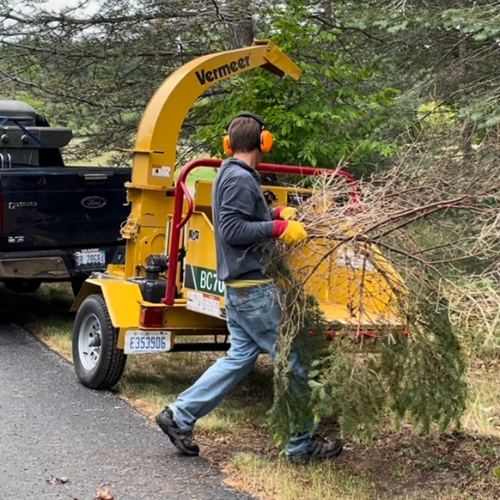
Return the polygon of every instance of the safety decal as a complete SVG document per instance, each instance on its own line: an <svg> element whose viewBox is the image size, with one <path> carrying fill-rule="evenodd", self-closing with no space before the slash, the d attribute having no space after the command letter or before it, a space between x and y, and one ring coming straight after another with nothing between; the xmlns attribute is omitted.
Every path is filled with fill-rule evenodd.
<svg viewBox="0 0 500 500"><path fill-rule="evenodd" d="M171 175L171 167L166 166L154 165L152 167L152 176L155 177L165 177L169 178Z"/></svg>
<svg viewBox="0 0 500 500"><path fill-rule="evenodd" d="M208 294L192 291L188 291L187 298L187 304L186 309L215 317L225 319L225 309L220 307L220 297Z"/></svg>

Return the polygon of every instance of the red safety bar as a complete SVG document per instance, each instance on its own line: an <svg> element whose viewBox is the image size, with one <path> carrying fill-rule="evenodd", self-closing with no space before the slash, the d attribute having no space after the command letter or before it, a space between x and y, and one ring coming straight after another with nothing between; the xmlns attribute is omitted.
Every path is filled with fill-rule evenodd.
<svg viewBox="0 0 500 500"><path fill-rule="evenodd" d="M177 268L178 262L181 230L193 213L194 207L194 202L190 192L185 183L187 176L193 169L201 167L218 168L221 166L222 160L218 159L197 159L186 164L182 169L176 182L175 191L174 211L171 232L170 248L168 265L166 295L162 302L167 305L172 306L175 300ZM357 187L357 182L351 174L341 170L332 170L309 167L283 165L262 163L256 168L260 172L309 176L331 175L343 177L351 188L350 196L353 202L358 203L360 199ZM183 219L182 216L184 196L188 204L187 213Z"/></svg>

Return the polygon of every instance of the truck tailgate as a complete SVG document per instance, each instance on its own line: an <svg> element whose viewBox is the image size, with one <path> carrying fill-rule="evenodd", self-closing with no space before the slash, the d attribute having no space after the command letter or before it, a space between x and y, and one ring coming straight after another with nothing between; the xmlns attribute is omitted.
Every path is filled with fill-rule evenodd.
<svg viewBox="0 0 500 500"><path fill-rule="evenodd" d="M13 251L39 249L89 248L107 245L116 245L120 234L120 224L125 221L129 213L129 208L126 204L126 191L123 185L132 177L130 168L74 167L46 168L0 170L0 251Z"/></svg>

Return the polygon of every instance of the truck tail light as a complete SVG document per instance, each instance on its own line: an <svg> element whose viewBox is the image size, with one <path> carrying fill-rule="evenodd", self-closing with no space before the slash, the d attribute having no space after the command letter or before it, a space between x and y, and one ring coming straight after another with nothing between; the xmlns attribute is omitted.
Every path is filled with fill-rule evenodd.
<svg viewBox="0 0 500 500"><path fill-rule="evenodd" d="M163 313L165 309L161 307L146 307L142 309L140 317L140 325L145 328L163 328Z"/></svg>

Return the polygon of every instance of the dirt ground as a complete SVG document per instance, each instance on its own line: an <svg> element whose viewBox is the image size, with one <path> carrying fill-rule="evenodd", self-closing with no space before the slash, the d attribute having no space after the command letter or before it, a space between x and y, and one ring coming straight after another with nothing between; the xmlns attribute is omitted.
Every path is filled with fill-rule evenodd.
<svg viewBox="0 0 500 500"><path fill-rule="evenodd" d="M487 438L458 432L441 434L437 433L429 436L418 436L409 428L396 432L382 431L370 448L346 441L343 454L332 463L332 467L349 472L353 477L368 478L378 498L401 498L412 497L432 499L441 492L449 488L459 489L463 494L463 498L478 499L500 499L500 479L498 469L500 465L500 438ZM237 453L246 453L258 455L272 461L279 460L278 451L272 444L270 438L263 430L247 429L235 435L224 436L205 434L197 437L202 449L202 455L216 467L224 469ZM335 423L325 422L322 426L322 433L331 436L335 434Z"/></svg>
<svg viewBox="0 0 500 500"><path fill-rule="evenodd" d="M430 500L450 488L460 491L464 499L477 500L482 499L495 500L500 499L500 437L492 437L457 431L442 433L436 432L426 436L419 435L409 426L402 426L399 432L384 430L379 433L370 447L355 443L348 439L344 441L344 451L341 456L331 463L335 469L350 473L352 477L368 479L377 498L391 499L414 498ZM280 461L279 452L264 429L248 428L235 434L221 435L213 433L196 436L202 450L202 455L216 467L225 469L236 454L243 453L259 456L271 461ZM322 421L318 431L326 437L338 437L339 429L334 419ZM273 367L266 357L260 357L257 367L260 373L271 375ZM238 487L238 482L230 483Z"/></svg>

